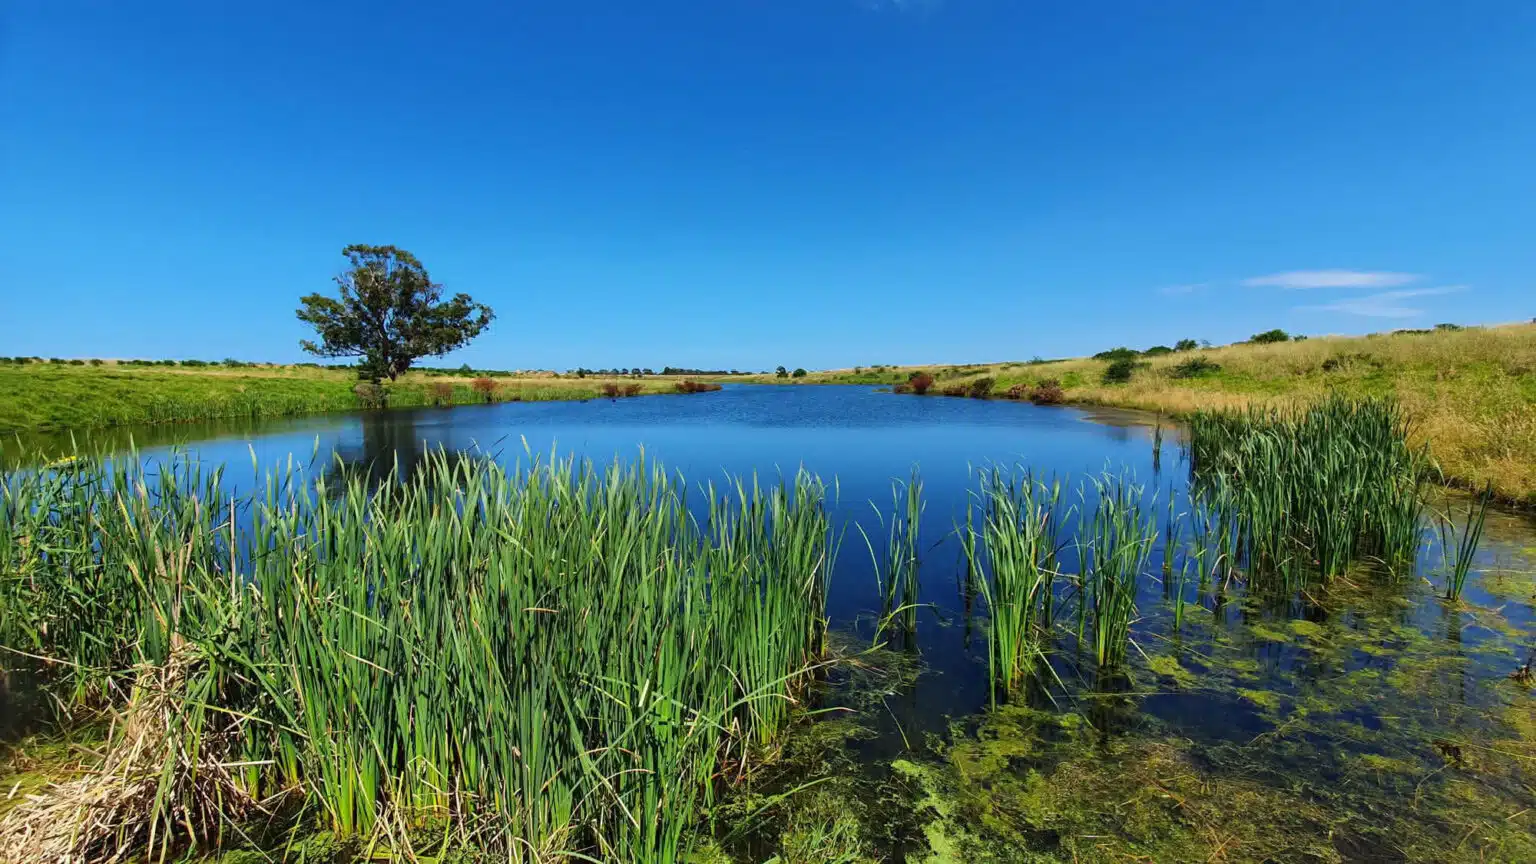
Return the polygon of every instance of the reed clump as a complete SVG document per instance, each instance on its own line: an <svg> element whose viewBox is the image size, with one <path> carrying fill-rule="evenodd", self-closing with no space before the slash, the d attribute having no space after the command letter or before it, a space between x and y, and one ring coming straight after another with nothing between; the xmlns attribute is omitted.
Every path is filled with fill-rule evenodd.
<svg viewBox="0 0 1536 864"><path fill-rule="evenodd" d="M1382 399L1356 399L1336 395L1313 405L1292 409L1253 409L1219 412L1196 412L1189 420L1188 452L1197 502L1227 497L1224 508L1235 516L1238 553L1251 578L1292 590L1310 579L1334 577L1361 560L1390 567L1412 561L1420 541L1424 486L1435 470L1424 449L1411 444L1409 418L1395 402Z"/></svg>
<svg viewBox="0 0 1536 864"><path fill-rule="evenodd" d="M255 496L231 499L217 474L186 460L144 468L134 459L7 477L0 502L0 641L5 664L28 662L63 709L92 703L135 717L150 709L143 671L181 669L153 713L210 717L205 728L171 730L193 748L138 746L126 731L114 734L110 754L137 752L135 767L159 759L154 785L151 835L165 847L209 844L207 825L239 822L246 802L295 799L332 831L396 845L422 824L437 825L439 835L510 861L597 860L672 862L684 859L699 810L784 723L824 649L827 568L832 552L822 483L806 473L773 485L740 480L685 501L685 483L644 462L606 467L565 459L515 468L438 453L406 479L392 476L378 492L361 479L307 478L292 467L272 473ZM143 849L143 785L121 785L101 831ZM227 773L216 788L200 786L208 763ZM4 828L0 848L20 837Z"/></svg>

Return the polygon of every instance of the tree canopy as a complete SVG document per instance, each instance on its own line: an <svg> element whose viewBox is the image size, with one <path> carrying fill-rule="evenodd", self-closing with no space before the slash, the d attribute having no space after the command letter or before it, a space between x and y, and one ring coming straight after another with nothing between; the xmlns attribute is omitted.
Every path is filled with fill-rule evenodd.
<svg viewBox="0 0 1536 864"><path fill-rule="evenodd" d="M394 380L420 358L443 355L463 346L484 331L495 317L493 311L462 292L442 301L443 286L432 282L422 263L408 251L392 246L354 245L342 249L351 266L333 279L339 288L339 299L316 293L301 297L297 317L315 328L320 341L301 340L302 349L319 357L360 357L359 375L374 380L384 377Z"/></svg>

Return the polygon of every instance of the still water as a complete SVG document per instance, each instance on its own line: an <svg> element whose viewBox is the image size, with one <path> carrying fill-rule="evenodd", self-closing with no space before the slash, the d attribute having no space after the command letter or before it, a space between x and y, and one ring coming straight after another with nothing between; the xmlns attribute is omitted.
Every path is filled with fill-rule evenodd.
<svg viewBox="0 0 1536 864"><path fill-rule="evenodd" d="M824 714L778 776L766 771L757 794L817 785L753 816L750 830L723 830L722 846L747 861L784 853L806 821L831 824L859 855L887 860L1106 860L1263 860L1286 861L1528 860L1536 799L1536 717L1529 687L1511 678L1536 648L1536 526L1524 515L1493 514L1463 607L1436 598L1442 561L1431 524L1416 572L1390 577L1365 572L1277 603L1202 584L1181 585L1184 609L1175 619L1173 590L1157 571L1142 582L1130 672L1103 679L1064 631L1039 687L1018 704L993 708L986 681L985 610L967 587L957 534L982 467L1015 466L1069 488L1106 473L1134 479L1155 511L1182 505L1188 471L1174 428L1157 437L1151 415L964 399L899 397L862 387L739 386L704 395L406 410L111 431L80 446L134 447L148 461L183 449L203 462L226 465L226 486L251 490L265 469L293 460L320 472L338 460L379 477L413 467L437 448L485 453L509 464L559 456L658 461L696 485L750 475L769 482L804 468L827 481L840 549L831 581L829 614L849 654L881 647L835 678L817 706L858 709ZM879 597L866 536L881 551L895 483L917 470L924 484L920 611L916 635L891 646L877 628ZM20 441L32 454L64 446L58 436ZM1466 506L1450 497L1436 507Z"/></svg>

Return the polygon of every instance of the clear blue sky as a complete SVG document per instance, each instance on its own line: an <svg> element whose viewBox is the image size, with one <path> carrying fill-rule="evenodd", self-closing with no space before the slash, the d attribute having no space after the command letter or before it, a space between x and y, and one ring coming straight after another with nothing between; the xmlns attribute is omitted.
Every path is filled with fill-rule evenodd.
<svg viewBox="0 0 1536 864"><path fill-rule="evenodd" d="M329 287L346 243L398 244L415 252L449 291L467 291L499 312L492 331L446 362L494 367L843 365L1060 356L1195 337L1227 342L1273 326L1312 334L1536 316L1536 2L1473 2L1010 2L1006 0L582 0L578 2L275 2L7 0L0 10L0 354L300 360L296 297Z"/></svg>

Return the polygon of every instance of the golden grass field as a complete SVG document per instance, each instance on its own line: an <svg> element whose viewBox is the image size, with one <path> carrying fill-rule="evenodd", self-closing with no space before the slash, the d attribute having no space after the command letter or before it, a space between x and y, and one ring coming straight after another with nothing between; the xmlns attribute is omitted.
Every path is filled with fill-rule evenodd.
<svg viewBox="0 0 1536 864"><path fill-rule="evenodd" d="M1146 358L1127 384L1102 383L1107 361L1080 359L1035 363L1014 362L955 366L935 365L815 372L798 381L806 383L899 383L920 370L936 376L935 390L989 376L995 379L994 393L1002 394L1015 385L1034 386L1047 379L1059 380L1069 403L1136 408L1178 417L1196 410L1301 404L1332 392L1395 397L1414 417L1414 437L1427 445L1452 484L1479 488L1488 483L1506 500L1536 507L1536 324L1517 324L1425 333L1376 334L1359 337L1320 337L1271 345L1240 344ZM1177 378L1174 369L1196 355L1220 365L1219 371L1200 377ZM771 375L750 380L774 381Z"/></svg>

